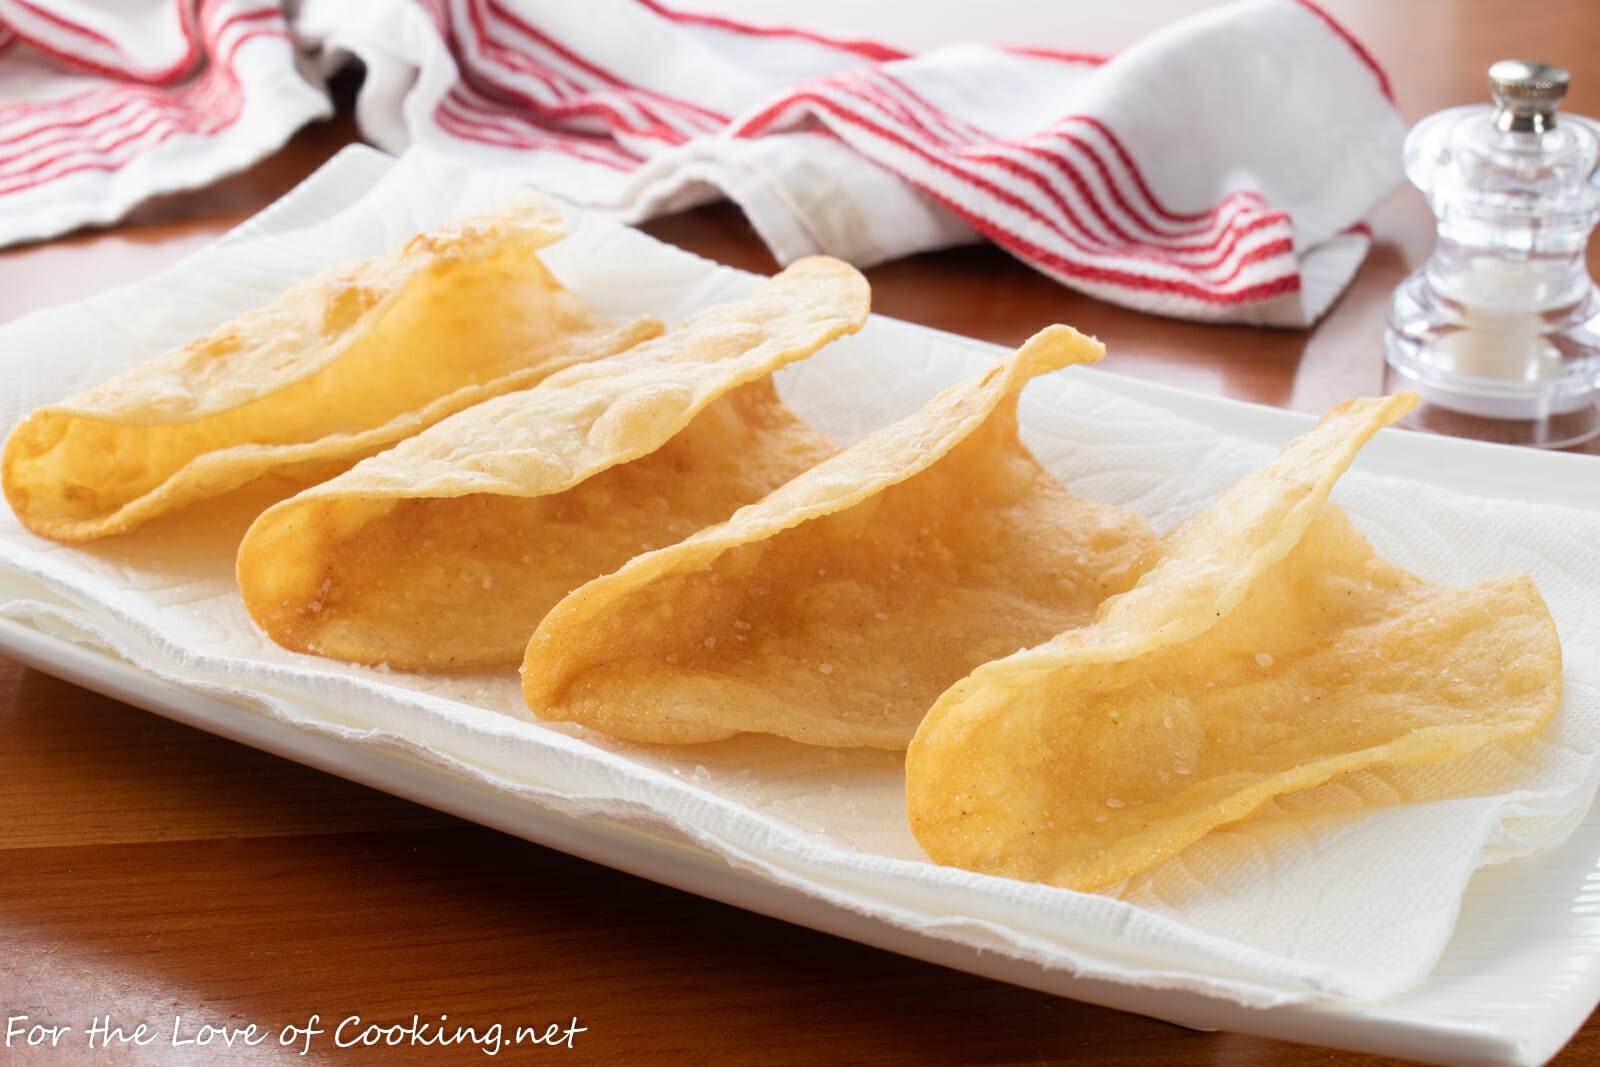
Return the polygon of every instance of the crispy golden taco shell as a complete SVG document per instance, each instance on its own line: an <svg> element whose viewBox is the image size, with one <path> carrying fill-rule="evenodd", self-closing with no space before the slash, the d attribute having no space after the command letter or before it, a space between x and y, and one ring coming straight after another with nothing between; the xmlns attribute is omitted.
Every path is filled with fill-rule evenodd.
<svg viewBox="0 0 1600 1067"><path fill-rule="evenodd" d="M34 411L9 435L0 464L5 495L23 524L45 537L77 542L125 532L164 512L235 489L270 473L301 482L329 475L475 402L534 383L563 366L615 353L660 332L654 320L610 324L555 280L536 253L563 234L561 219L547 199L528 193L495 212L419 235L395 252L334 268L291 287L271 303L243 314L206 336L63 401Z"/></svg>
<svg viewBox="0 0 1600 1067"><path fill-rule="evenodd" d="M869 311L869 290L860 274L841 261L815 257L799 261L746 297L698 312L667 333L616 357L570 368L531 388L483 403L264 512L246 534L236 571L247 609L267 633L285 647L356 662L412 669L456 670L516 664L542 615L571 589L626 562L633 555L683 538L764 494L833 451L834 447L780 404L770 373L861 327Z"/></svg>
<svg viewBox="0 0 1600 1067"><path fill-rule="evenodd" d="M1101 600L1130 586L1155 538L1132 512L1075 498L1043 469L1017 438L1016 397L1031 376L1102 356L1099 344L1064 326L1048 328L983 376L943 391L920 412L863 440L722 523L683 542L645 555L573 592L548 615L528 646L522 677L527 705L541 717L574 721L621 737L664 743L697 743L745 732L766 732L817 745L904 748L930 702L947 686L979 664L1089 620Z"/></svg>
<svg viewBox="0 0 1600 1067"><path fill-rule="evenodd" d="M1103 604L1094 623L975 670L940 697L918 730L907 756L908 811L913 832L932 859L977 871L1085 890L1102 888L1154 865L1219 826L1246 817L1273 797L1364 768L1435 763L1541 729L1556 712L1561 690L1561 656L1554 623L1530 578L1515 573L1460 590L1429 584L1378 557L1328 495L1364 441L1416 402L1408 395L1342 404L1277 458L1163 539L1151 566L1132 590Z"/></svg>

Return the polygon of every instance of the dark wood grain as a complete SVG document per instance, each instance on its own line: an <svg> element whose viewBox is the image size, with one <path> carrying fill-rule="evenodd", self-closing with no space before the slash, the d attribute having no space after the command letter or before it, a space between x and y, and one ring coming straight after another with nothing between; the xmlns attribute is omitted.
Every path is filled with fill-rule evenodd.
<svg viewBox="0 0 1600 1067"><path fill-rule="evenodd" d="M146 714L0 658L0 1010L81 1026L97 1013L144 1020L273 1024L354 1014L386 1021L441 1013L477 1025L581 1019L575 1050L543 1053L584 1062L848 1063L1377 1064L1386 1061L1234 1035L1206 1034L999 985L722 907L485 830ZM1419 195L1400 190L1375 215L1376 246L1356 282L1322 325L1308 332L1202 326L1142 316L1069 292L991 248L974 247L912 258L870 270L877 311L1008 344L1055 320L1096 332L1112 347L1109 370L1304 411L1382 387L1382 314L1392 287L1427 255L1432 227ZM1588 60L1600 49L1600 4L1588 2L1328 0L1327 6L1364 38L1387 66L1407 119L1481 97L1485 65L1512 53L1568 62L1576 74L1573 110L1600 114L1600 81ZM281 154L212 188L150 202L119 227L0 253L0 321L152 273L273 200L356 135L346 107L341 118L307 128ZM1031 5L995 33L1026 20L1037 44L1110 49L1202 3L1153 0L1112 5ZM727 263L765 271L774 266L736 210L712 206L650 223L650 233ZM99 1060L131 1063L288 1061L290 1050L169 1049L165 1042ZM1600 1061L1600 1023L1592 1020L1557 1061L1565 1067ZM486 1062L476 1049L428 1049L418 1062ZM0 1053L0 1061L80 1063L76 1052ZM349 1050L320 1061L395 1062L394 1052Z"/></svg>

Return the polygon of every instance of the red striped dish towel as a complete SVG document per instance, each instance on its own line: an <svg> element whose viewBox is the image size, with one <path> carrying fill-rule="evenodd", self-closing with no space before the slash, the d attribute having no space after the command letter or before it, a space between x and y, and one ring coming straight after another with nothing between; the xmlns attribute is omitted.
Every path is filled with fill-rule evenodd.
<svg viewBox="0 0 1600 1067"><path fill-rule="evenodd" d="M0 246L59 234L86 225L111 223L152 195L197 187L246 167L277 149L302 124L332 112L324 91L297 71L297 55L283 11L275 0L115 0L0 0Z"/></svg>
<svg viewBox="0 0 1600 1067"><path fill-rule="evenodd" d="M285 9L275 0L0 0L0 244L114 220L145 196L202 184L271 152L299 125L328 111L320 77L356 59L364 69L356 115L364 137L393 152L418 144L519 173L555 193L634 221L724 195L737 203L780 261L820 251L865 264L984 237L1072 288L1149 312L1205 320L1305 326L1322 314L1352 277L1370 243L1362 219L1399 181L1403 129L1382 70L1359 43L1309 0L1249 0L1185 19L1113 57L1043 49L965 44L912 55L888 46L674 10L650 0L304 0Z"/></svg>

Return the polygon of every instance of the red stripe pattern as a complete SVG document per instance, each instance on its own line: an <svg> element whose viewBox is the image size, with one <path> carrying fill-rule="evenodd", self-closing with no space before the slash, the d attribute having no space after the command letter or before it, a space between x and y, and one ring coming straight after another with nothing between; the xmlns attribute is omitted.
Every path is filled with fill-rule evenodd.
<svg viewBox="0 0 1600 1067"><path fill-rule="evenodd" d="M1172 295L1207 303L1232 304L1275 297L1300 286L1290 218L1247 191L1232 195L1205 211L1178 213L1160 203L1125 147L1105 124L1087 115L1068 115L1027 138L1009 139L978 129L937 108L886 71L865 68L790 93L738 124L736 136L751 137L795 122L798 114L817 118L860 151L904 177L968 221L979 232L1063 281Z"/></svg>
<svg viewBox="0 0 1600 1067"><path fill-rule="evenodd" d="M1095 114L1065 113L1023 134L1004 135L979 126L919 93L898 70L915 59L904 51L870 41L837 39L795 27L754 27L722 16L678 11L656 0L638 0L651 15L733 54L770 47L812 51L833 72L789 86L735 117L717 103L642 85L636 71L608 65L589 47L532 17L511 0L440 0L444 32L461 80L439 103L434 118L449 134L491 148L557 154L626 173L695 139L711 136L750 140L798 130L827 132L965 221L972 229L1062 282L1113 300L1208 318L1233 317L1232 309L1276 300L1302 287L1293 218L1254 189L1238 187L1201 206L1168 204L1117 131ZM1005 52L1025 60L1096 70L1111 57L1079 51L1017 46ZM1308 0L1291 0L1317 17L1366 66L1385 95L1387 79L1361 45Z"/></svg>
<svg viewBox="0 0 1600 1067"><path fill-rule="evenodd" d="M514 166L579 200L621 199L638 172L658 173L678 159L744 159L737 146L772 137L803 159L818 132L904 182L902 199L920 197L1054 278L1109 299L1203 318L1237 317L1231 309L1275 300L1301 287L1294 218L1253 188L1236 183L1202 202L1168 202L1126 138L1104 112L1064 110L1017 128L999 128L926 88L927 61L885 44L677 10L657 0L591 0L583 8L550 0L302 0L296 27L287 25L280 0L143 0L144 24L165 27L153 39L136 38L111 8L76 0L0 0L0 53L56 64L71 90L0 103L0 239L8 199L118 172L168 146L216 140L235 131L252 97L238 55L252 41L277 38L287 67L290 41L314 58L320 50L362 59L374 83L410 86L379 142L396 149L420 141L500 165ZM1112 56L1032 46L985 51L986 62L1051 73L1043 84L1064 85L1110 67ZM1385 96L1388 81L1370 55L1311 0L1284 0L1315 17L1298 16L1365 66Z"/></svg>
<svg viewBox="0 0 1600 1067"><path fill-rule="evenodd" d="M154 73L132 70L111 83L47 101L22 101L0 108L0 194L19 193L86 171L113 172L177 135L214 136L237 120L244 99L233 64L237 52L247 41L260 37L289 38L281 9L274 3L251 3L247 0L208 0L191 13L186 10L180 15L186 41L185 56L176 66ZM197 77L172 85L174 73L190 67L201 51L214 58ZM38 50L42 45L19 28L19 37ZM75 26L71 31L87 39L93 31ZM81 57L73 63L81 69L91 69Z"/></svg>
<svg viewBox="0 0 1600 1067"><path fill-rule="evenodd" d="M497 148L556 152L615 170L631 171L651 152L720 131L730 118L710 108L634 85L563 44L502 0L442 0L435 18L461 78L439 102L434 113L435 122L453 136Z"/></svg>

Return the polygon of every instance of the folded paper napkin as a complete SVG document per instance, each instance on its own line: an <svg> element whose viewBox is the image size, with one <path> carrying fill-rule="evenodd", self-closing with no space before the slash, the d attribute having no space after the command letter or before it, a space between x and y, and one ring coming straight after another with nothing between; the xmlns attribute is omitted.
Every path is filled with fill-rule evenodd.
<svg viewBox="0 0 1600 1067"><path fill-rule="evenodd" d="M726 194L741 207L780 261L822 251L862 265L986 237L1064 285L1141 310L1194 319L1302 326L1320 317L1351 278L1370 242L1360 219L1399 181L1402 127L1381 69L1351 36L1308 0L1250 0L1178 22L1115 57L969 44L910 55L890 47L677 12L650 0L306 0L285 10L277 0L0 0L0 245L115 220L149 195L200 186L273 152L300 125L331 112L320 78L355 59L364 69L356 116L364 137L393 152L421 143L484 165L510 168L550 191L634 221Z"/></svg>
<svg viewBox="0 0 1600 1067"><path fill-rule="evenodd" d="M260 501L219 499L209 511L178 513L130 535L73 548L34 537L0 504L0 619L64 635L236 704L241 723L263 715L348 744L352 767L374 748L448 767L485 796L642 827L654 835L695 842L749 874L888 925L1108 981L1203 992L1251 1004L1389 997L1422 981L1440 958L1475 870L1556 845L1584 820L1600 770L1600 513L1480 497L1370 474L1366 453L1335 494L1383 556L1431 580L1463 584L1515 568L1533 574L1559 626L1567 660L1563 711L1549 731L1438 766L1367 771L1279 801L1105 894L1087 894L933 866L907 828L902 757L897 752L819 749L756 736L679 749L633 744L529 717L514 671L438 677L353 666L278 648L249 621L234 580L234 548ZM233 236L157 278L19 320L0 333L0 436L25 413L199 334L328 264L388 249L415 232L499 203L516 184L504 175L465 172L439 155L414 151L395 165L367 149L349 149L307 186ZM1036 456L1077 495L1135 508L1159 530L1204 507L1275 451L1134 400L1108 375L1076 369L1039 378L1022 397L1021 427ZM1000 353L994 347L879 318L778 376L779 391L798 415L842 443L915 411L939 388L971 377ZM1591 818L1574 847L1479 876L1499 880L1471 941L1444 958L1445 989L1416 1010L1470 1013L1485 1026L1541 1013L1586 971L1568 965L1508 990L1482 960L1527 953L1525 941L1571 910L1593 873L1600 823ZM591 214L579 214L569 237L541 253L561 279L613 316L656 313L669 320L748 290L756 281Z"/></svg>

